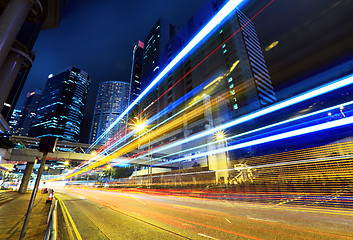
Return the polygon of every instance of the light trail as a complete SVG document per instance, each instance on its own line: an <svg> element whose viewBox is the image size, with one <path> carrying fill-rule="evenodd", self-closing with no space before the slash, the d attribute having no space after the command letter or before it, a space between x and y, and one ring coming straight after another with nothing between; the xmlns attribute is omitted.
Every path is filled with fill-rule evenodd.
<svg viewBox="0 0 353 240"><path fill-rule="evenodd" d="M188 140L190 140L189 138Z"/></svg>
<svg viewBox="0 0 353 240"><path fill-rule="evenodd" d="M216 48L201 61L196 65L172 86L159 97L152 103L149 107L155 103L157 101L165 94L169 91L182 80L202 63L212 55L225 43L228 41L245 26L252 20L269 6L275 0L272 0L259 11L248 21L230 36L221 44ZM102 146L98 151L101 152L102 149L106 147L110 149L117 145L118 145L118 141L122 142L124 140L119 141L120 140L116 140L112 145L110 140ZM229 71L232 71L236 67L239 62L239 60L234 63L233 65ZM87 150L86 152L90 150L95 144L94 142ZM148 109L146 108L137 116L139 116L145 111ZM212 82L203 89L205 89L214 82ZM131 122L124 127L125 129ZM78 169L80 167L76 167L74 170ZM125 139L129 137L130 136L125 136ZM113 138L114 142L116 134ZM107 145L111 144L111 146L110 147Z"/></svg>
<svg viewBox="0 0 353 240"><path fill-rule="evenodd" d="M252 20L263 11L271 4L275 1L273 0L272 0L268 3L259 11L249 20L231 35L222 43L209 54L201 61L197 64L188 72L181 78L172 86L160 96L151 104L138 115L139 116L145 111L152 105L157 101L164 95L174 87L190 73L200 65L207 59L212 55L219 49L220 49L223 44L227 42L244 27ZM108 145L110 143L105 143L100 149ZM89 151L90 148L96 144L97 143L93 143L87 151ZM236 62L236 64L232 67L234 67L240 62ZM204 87L207 88L208 86ZM124 126L127 127L127 126L128 125ZM103 132L102 136L104 134Z"/></svg>
<svg viewBox="0 0 353 240"><path fill-rule="evenodd" d="M128 107L106 130L92 145L93 146L99 142L128 112L143 98L147 95L149 91L153 89L167 74L170 71L176 66L178 65L183 58L192 52L205 38L209 36L212 32L220 23L226 19L233 10L243 2L243 0L230 0L200 31L185 47L166 67L150 84Z"/></svg>
<svg viewBox="0 0 353 240"><path fill-rule="evenodd" d="M344 77L323 86L307 92L300 95L281 102L270 106L266 108L231 121L230 122L192 136L172 143L167 146L159 148L149 153L152 154L158 151L163 151L172 147L198 139L209 135L214 133L237 125L245 122L285 108L292 105L321 95L341 88L349 85L353 83L353 75L348 76ZM137 143L133 141L130 145L120 149L117 149L116 152L108 156L104 156L99 162L95 161L92 165L85 167L89 170L95 167L102 165L110 161L115 158L127 153L137 148ZM145 135L140 141L147 143L148 142L148 138ZM236 145L232 146L232 148L235 146L247 146L243 143L240 145ZM195 158L195 155L192 156L184 159L188 159ZM229 147L228 149L224 149L224 151L231 150ZM67 178L75 173L73 173L64 178ZM171 125L168 126L165 129L171 128ZM181 120L179 118L178 122L181 124ZM203 153L203 157L207 154ZM81 173L82 169L78 174ZM170 161L169 163L174 162Z"/></svg>
<svg viewBox="0 0 353 240"><path fill-rule="evenodd" d="M309 91L276 104L274 104L266 108L259 110L255 112L236 119L229 122L213 128L194 135L184 139L180 140L161 148L157 148L159 152L169 149L173 147L199 139L215 133L221 131L222 131L240 124L274 112L299 103L313 98L333 91L347 86L353 84L353 75L350 75L339 79L333 82ZM154 154L157 150L150 152L150 154Z"/></svg>
<svg viewBox="0 0 353 240"><path fill-rule="evenodd" d="M212 145L223 142L225 140L229 142L231 140L248 135L254 133L278 126L305 118L309 117L329 111L336 109L337 109L342 106L347 106L353 104L353 100L348 102L340 104L327 108L314 112L290 119L276 123L268 125L264 127L259 128L239 134L227 137L227 138L213 142L211 142L198 146L181 151L172 153L172 154L165 155L164 158L169 157L176 155L180 155L185 153ZM157 161L163 159L161 158L156 158L153 160ZM149 152L148 154L142 155L140 156L142 157L146 157L146 155L150 154Z"/></svg>
<svg viewBox="0 0 353 240"><path fill-rule="evenodd" d="M350 118L346 118L326 123L316 125L279 134L271 136L250 141L238 144L223 148L218 149L204 153L197 154L164 163L157 164L154 166L159 166L181 161L193 159L203 157L214 154L218 154L226 151L230 151L251 146L267 143L284 139L299 136L305 134L326 130L347 125L353 124L353 117L348 117Z"/></svg>

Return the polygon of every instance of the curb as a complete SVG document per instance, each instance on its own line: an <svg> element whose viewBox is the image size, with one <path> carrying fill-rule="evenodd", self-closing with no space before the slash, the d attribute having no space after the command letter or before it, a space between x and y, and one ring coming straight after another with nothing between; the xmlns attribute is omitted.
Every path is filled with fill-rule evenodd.
<svg viewBox="0 0 353 240"><path fill-rule="evenodd" d="M0 193L0 205L1 205L12 200L14 199L11 197L7 197L7 196Z"/></svg>

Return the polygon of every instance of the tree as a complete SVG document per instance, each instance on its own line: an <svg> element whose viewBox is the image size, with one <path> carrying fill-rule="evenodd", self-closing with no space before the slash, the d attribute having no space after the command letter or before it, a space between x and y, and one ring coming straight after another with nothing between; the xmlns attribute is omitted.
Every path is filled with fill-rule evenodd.
<svg viewBox="0 0 353 240"><path fill-rule="evenodd" d="M126 178L131 176L134 170L132 166L128 167L114 167L113 172L112 174L113 178L117 179L122 178Z"/></svg>

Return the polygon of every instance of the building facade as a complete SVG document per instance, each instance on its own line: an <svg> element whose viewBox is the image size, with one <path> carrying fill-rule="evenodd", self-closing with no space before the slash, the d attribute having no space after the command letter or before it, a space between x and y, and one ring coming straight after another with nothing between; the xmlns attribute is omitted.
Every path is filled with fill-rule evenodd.
<svg viewBox="0 0 353 240"><path fill-rule="evenodd" d="M80 133L80 127L83 117L84 109L90 82L90 77L86 72L80 69L72 67L69 67L68 69L48 79L40 102L36 113L36 117L32 125L30 136L35 137L53 136L58 138L58 140L78 142Z"/></svg>
<svg viewBox="0 0 353 240"><path fill-rule="evenodd" d="M156 114L166 110L163 116L158 117L152 125L158 124L164 120L169 119L177 123L156 140L152 140L151 146L154 148L182 138L186 138L200 132L205 131L236 118L255 111L274 103L276 99L255 28L252 22L239 10L235 10L216 30L193 51L159 83L157 87L144 98L141 110L146 110L144 114L147 119L152 119ZM142 75L143 82L150 83L157 75L170 61L175 54L192 39L215 13L224 5L225 1L210 1L206 2L202 8L191 17L187 23L171 36L169 31L157 31L164 26L158 22L147 37L146 42ZM218 146L208 144L215 141L214 136L209 136L177 146L159 153L173 159L173 152L184 152L184 157L192 156L198 152L211 151ZM208 156L203 158L193 159L183 162L183 167L188 168L195 166L207 167L212 170L228 169L228 157L225 153L218 156ZM216 176L221 181L227 181L228 177L226 172L222 172L223 176ZM169 41L163 42L154 41L156 36L161 39L166 36ZM203 145L208 146L196 151L187 150ZM142 146L146 150L147 146Z"/></svg>
<svg viewBox="0 0 353 240"><path fill-rule="evenodd" d="M32 92L28 92L26 100L21 112L21 117L18 123L17 129L16 131L16 135L24 136L28 136L31 127L34 119L35 119L36 113L40 100L42 96L42 90L40 90L36 89L36 90Z"/></svg>
<svg viewBox="0 0 353 240"><path fill-rule="evenodd" d="M175 27L169 22L163 18L159 18L147 36L145 40L145 47L143 55L142 76L142 90L144 90L163 69L171 61L173 53L173 40L175 36ZM165 106L161 100L152 105L150 104L157 99L159 95L163 94L164 89L162 85L159 85L148 94L145 98L141 100L140 108L140 112L144 110L144 116L148 118L156 114L163 109Z"/></svg>
<svg viewBox="0 0 353 240"><path fill-rule="evenodd" d="M129 103L133 102L139 95L141 92L142 82L141 82L143 53L144 47L144 43L138 40L138 44L134 46L133 55L132 66L130 82L131 91L130 92L130 98Z"/></svg>
<svg viewBox="0 0 353 240"><path fill-rule="evenodd" d="M103 144L112 138L122 136L119 134L124 134L126 128L125 127L127 123L127 117L125 117L117 124L105 135L100 138L100 137L105 131L120 115L123 111L127 108L129 99L130 91L130 84L125 82L117 81L109 81L100 83L97 97L93 120L92 123L90 138L90 143L94 142L98 139L98 144Z"/></svg>
<svg viewBox="0 0 353 240"><path fill-rule="evenodd" d="M7 133L10 137L11 135L15 135L17 134L17 130L19 122L22 116L21 114L21 110L15 109L14 110L12 114L9 122L10 128L10 129Z"/></svg>
<svg viewBox="0 0 353 240"><path fill-rule="evenodd" d="M133 52L132 65L130 81L130 89L129 104L130 104L140 95L142 86L142 80L141 78L142 74L143 54L144 48L144 44L142 41L138 41L138 44L134 46ZM128 120L132 120L138 115L140 104L137 104L128 114Z"/></svg>

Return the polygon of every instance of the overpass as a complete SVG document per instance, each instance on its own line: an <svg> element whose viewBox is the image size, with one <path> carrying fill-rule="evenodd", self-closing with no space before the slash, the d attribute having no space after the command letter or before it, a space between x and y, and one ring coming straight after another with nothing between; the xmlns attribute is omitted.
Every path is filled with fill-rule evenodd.
<svg viewBox="0 0 353 240"><path fill-rule="evenodd" d="M37 150L39 145L40 139L36 138L20 136L11 136L10 139L16 144L13 149L4 154L3 158L10 161L29 162L35 162L36 158L42 158L42 153ZM48 153L48 159L60 161L64 161L69 159L74 160L84 161L92 158L92 154L102 146L95 146L90 149L90 152L84 153L89 149L90 145L88 144L62 141L58 141L54 153Z"/></svg>

